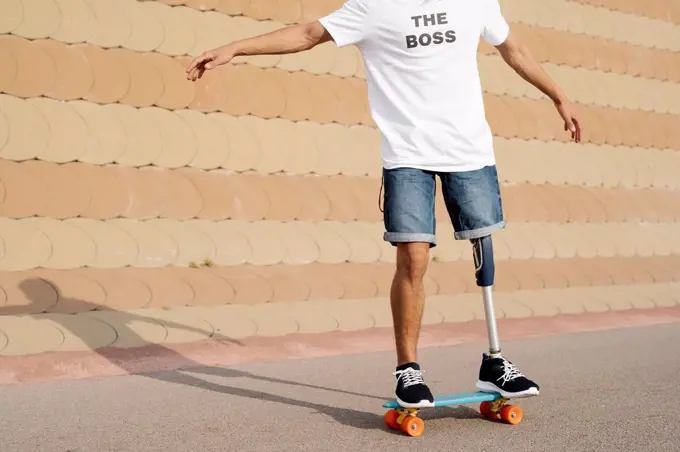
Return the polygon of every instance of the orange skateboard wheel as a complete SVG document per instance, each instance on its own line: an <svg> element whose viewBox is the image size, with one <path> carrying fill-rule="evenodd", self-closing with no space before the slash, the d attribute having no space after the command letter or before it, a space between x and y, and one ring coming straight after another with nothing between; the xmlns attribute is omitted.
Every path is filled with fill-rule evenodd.
<svg viewBox="0 0 680 452"><path fill-rule="evenodd" d="M392 409L392 410L387 411L384 417L385 422L387 426L391 428L396 430L400 429L400 425L397 422L398 416L399 418L399 414L396 410Z"/></svg>
<svg viewBox="0 0 680 452"><path fill-rule="evenodd" d="M522 421L523 417L523 411L519 406L507 405L502 408L501 413L501 418L503 421L512 425L517 425Z"/></svg>
<svg viewBox="0 0 680 452"><path fill-rule="evenodd" d="M408 435L412 437L418 437L423 433L424 429L424 424L423 420L417 417L409 415L401 421L401 430Z"/></svg>
<svg viewBox="0 0 680 452"><path fill-rule="evenodd" d="M480 404L480 413L485 417L492 417L492 413L489 402L485 401Z"/></svg>

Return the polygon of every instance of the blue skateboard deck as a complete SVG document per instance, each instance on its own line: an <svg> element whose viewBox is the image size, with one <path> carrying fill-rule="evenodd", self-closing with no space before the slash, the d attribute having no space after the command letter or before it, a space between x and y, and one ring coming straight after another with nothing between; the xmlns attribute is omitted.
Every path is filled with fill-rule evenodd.
<svg viewBox="0 0 680 452"><path fill-rule="evenodd" d="M480 414L486 418L501 421L515 425L520 423L523 418L522 408L505 404L509 400L498 393L476 391L478 392L466 392L435 396L434 401L434 407L450 406L480 403ZM424 429L424 421L416 415L422 408L402 408L395 399L383 403L383 407L389 409L384 416L385 423L392 429L400 430L410 436L420 436Z"/></svg>
<svg viewBox="0 0 680 452"><path fill-rule="evenodd" d="M486 401L492 401L500 399L502 397L499 393L478 392L467 392L435 396L434 403L434 407L460 405L465 404L480 403ZM395 399L386 402L383 406L385 408L396 409L401 407Z"/></svg>

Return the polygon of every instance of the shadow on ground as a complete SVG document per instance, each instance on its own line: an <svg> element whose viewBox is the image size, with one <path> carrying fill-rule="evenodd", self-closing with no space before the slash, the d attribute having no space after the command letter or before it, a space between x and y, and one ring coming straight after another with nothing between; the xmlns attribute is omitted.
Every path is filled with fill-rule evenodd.
<svg viewBox="0 0 680 452"><path fill-rule="evenodd" d="M387 429L380 414L324 405L266 392L219 384L208 381L191 374L201 374L225 378L249 378L273 383L324 390L349 395L372 399L381 402L385 398L372 395L359 393L321 386L259 375L237 369L220 367L207 367L202 364L192 360L169 348L157 344L152 346L150 352L176 363L176 370L163 372L140 373L134 371L121 349L107 348L98 348L93 344L90 348L116 366L128 373L134 373L153 379L171 383L184 385L229 395L266 401L313 410L330 417L341 424L362 429ZM59 299L82 308L82 311L112 310L107 306L78 299L63 298L59 287L53 281L37 279L26 279L18 285L30 303L41 305L42 287L45 281L52 285L59 295ZM477 412L466 407L440 408L422 411L424 420L446 416L461 419L472 419L480 417ZM116 333L139 339L140 343L144 342L130 326L131 322L144 322L157 323L154 319L122 311L117 311L124 319L124 330ZM227 337L213 336L213 340L243 346L239 341ZM186 325L165 322L168 326L188 331L201 332ZM0 315L16 315L15 308L0 308ZM76 334L65 324L61 324L62 328Z"/></svg>

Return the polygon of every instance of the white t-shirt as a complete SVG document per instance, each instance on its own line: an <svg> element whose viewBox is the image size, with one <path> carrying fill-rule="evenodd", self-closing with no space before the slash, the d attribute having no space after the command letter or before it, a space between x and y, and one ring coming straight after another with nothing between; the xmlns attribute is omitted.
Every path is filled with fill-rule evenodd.
<svg viewBox="0 0 680 452"><path fill-rule="evenodd" d="M509 34L509 27L501 12L498 0L348 0L342 7L320 20L338 46L357 45L363 57L368 87L368 98L372 116L381 134L381 151L384 168L410 167L443 172L469 171L495 164L492 136L485 114L477 58L480 36L493 46L503 43Z"/></svg>

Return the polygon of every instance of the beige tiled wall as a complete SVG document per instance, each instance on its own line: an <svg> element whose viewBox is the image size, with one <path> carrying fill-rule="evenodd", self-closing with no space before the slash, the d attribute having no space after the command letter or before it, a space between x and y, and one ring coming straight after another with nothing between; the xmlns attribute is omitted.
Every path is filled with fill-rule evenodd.
<svg viewBox="0 0 680 452"><path fill-rule="evenodd" d="M184 69L192 56L225 42L316 18L341 5L340 0L44 0L3 0L0 7L0 301L3 315L48 312L60 315L92 310L96 305L120 310L282 302L373 299L388 296L395 250L382 241L378 136L368 112L363 68L358 50L326 44L304 54L242 58L194 83L185 80ZM584 128L584 144L571 144L546 97L512 73L490 46L480 45L479 56L489 120L493 128L508 228L495 236L499 293L532 290L550 299L555 289L590 287L616 294L616 289L638 285L645 290L680 280L680 15L677 3L658 0L526 0L500 2L514 30L578 105ZM476 292L469 243L454 241L441 198L437 204L439 247L435 248L426 286L429 296Z"/></svg>

